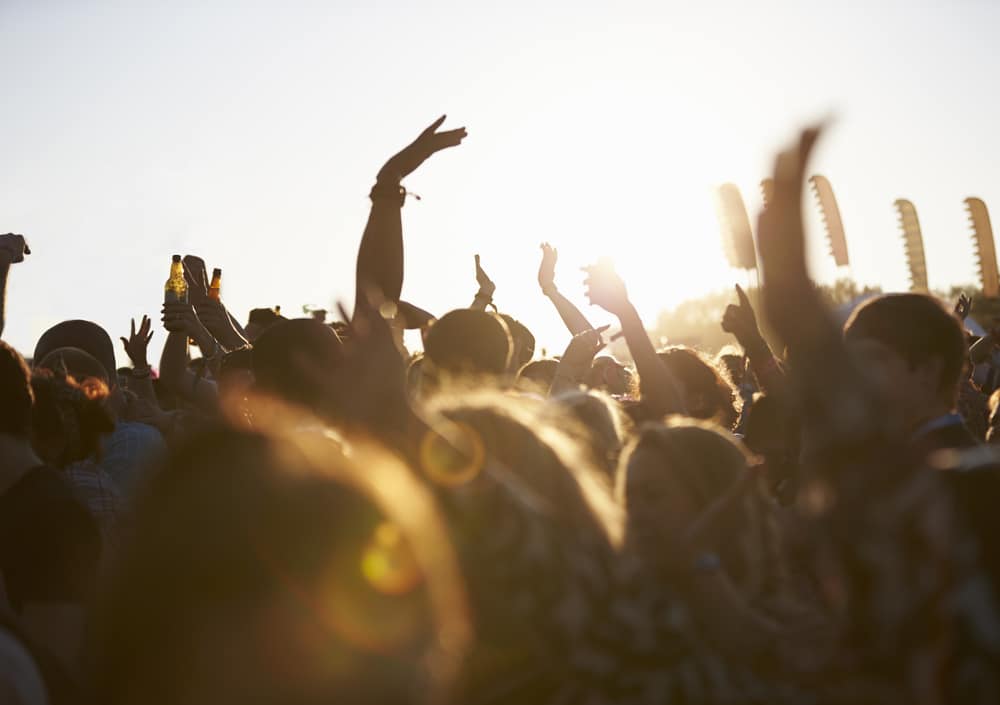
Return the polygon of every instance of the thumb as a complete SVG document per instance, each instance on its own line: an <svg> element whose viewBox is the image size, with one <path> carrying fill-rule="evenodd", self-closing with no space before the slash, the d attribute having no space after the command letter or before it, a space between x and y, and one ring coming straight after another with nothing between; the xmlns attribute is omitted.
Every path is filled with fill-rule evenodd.
<svg viewBox="0 0 1000 705"><path fill-rule="evenodd" d="M604 325L599 327L595 329L595 331L602 334L608 330L610 328L611 324L606 324Z"/></svg>

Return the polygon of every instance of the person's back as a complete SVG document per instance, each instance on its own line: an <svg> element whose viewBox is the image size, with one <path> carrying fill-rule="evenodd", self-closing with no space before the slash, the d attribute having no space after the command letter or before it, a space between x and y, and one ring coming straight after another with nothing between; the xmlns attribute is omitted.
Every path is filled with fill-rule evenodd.
<svg viewBox="0 0 1000 705"><path fill-rule="evenodd" d="M12 348L0 341L0 572L3 576L10 605L17 611L32 602L82 602L88 599L95 582L101 551L101 540L95 522L74 495L69 485L57 471L44 465L31 446L31 417L33 398L29 372L23 360Z"/></svg>

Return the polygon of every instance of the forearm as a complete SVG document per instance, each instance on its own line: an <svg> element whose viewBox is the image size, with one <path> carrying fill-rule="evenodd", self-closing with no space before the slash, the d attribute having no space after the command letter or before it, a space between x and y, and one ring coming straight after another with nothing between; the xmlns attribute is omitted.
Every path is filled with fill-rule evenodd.
<svg viewBox="0 0 1000 705"><path fill-rule="evenodd" d="M686 407L678 386L669 370L658 356L635 308L630 303L629 308L618 315L627 344L636 366L640 379L640 391L643 402L654 415L659 416L675 413L686 413Z"/></svg>
<svg viewBox="0 0 1000 705"><path fill-rule="evenodd" d="M546 296L554 305L561 319L571 334L576 335L592 328L593 327L579 309L556 289L554 288L544 292Z"/></svg>
<svg viewBox="0 0 1000 705"><path fill-rule="evenodd" d="M371 209L359 249L356 267L356 297L367 296L366 287L373 287L389 301L399 301L404 273L404 261L401 216L402 196L397 201L378 193L372 201ZM379 184L375 188L392 190L390 186Z"/></svg>
<svg viewBox="0 0 1000 705"><path fill-rule="evenodd" d="M186 332L170 332L164 345L161 355L159 372L162 383L173 393L187 398L187 390L191 386L185 383L188 377L193 377L187 368L188 359L187 336Z"/></svg>
<svg viewBox="0 0 1000 705"><path fill-rule="evenodd" d="M6 313L6 291L9 272L11 262L4 252L0 252L0 338L2 336L5 325Z"/></svg>
<svg viewBox="0 0 1000 705"><path fill-rule="evenodd" d="M145 365L147 373L138 375L133 375L128 382L128 389L141 399L148 401L153 404L158 406L158 402L152 382L150 374L148 374L149 366Z"/></svg>
<svg viewBox="0 0 1000 705"><path fill-rule="evenodd" d="M749 361L750 367L760 386L761 390L770 396L776 397L787 396L787 381L784 369L765 339L759 333L751 338L739 341Z"/></svg>

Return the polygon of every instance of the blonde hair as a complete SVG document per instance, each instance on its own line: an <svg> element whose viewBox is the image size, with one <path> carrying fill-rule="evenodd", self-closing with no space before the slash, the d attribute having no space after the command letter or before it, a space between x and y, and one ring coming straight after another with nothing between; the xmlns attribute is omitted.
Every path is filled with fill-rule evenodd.
<svg viewBox="0 0 1000 705"><path fill-rule="evenodd" d="M613 499L609 484L605 482L573 432L574 421L534 398L494 392L481 392L455 396L439 396L430 407L433 411L472 427L480 436L488 452L511 472L551 511L562 520L578 527L595 529L615 547L620 545L623 533L623 514Z"/></svg>

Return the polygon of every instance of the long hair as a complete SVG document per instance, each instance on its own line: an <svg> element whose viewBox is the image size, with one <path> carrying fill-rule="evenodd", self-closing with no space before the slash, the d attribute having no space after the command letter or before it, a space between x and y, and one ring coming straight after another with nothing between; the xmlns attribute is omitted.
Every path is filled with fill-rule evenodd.
<svg viewBox="0 0 1000 705"><path fill-rule="evenodd" d="M683 536L667 535L663 532L683 532L677 517L669 515L670 506L663 506L661 498L683 493L694 514L682 521L687 525L736 484L747 470L748 455L731 435L710 425L684 420L661 424L649 424L641 429L637 438L624 452L619 470L616 492L627 513L626 544L650 565L655 566L671 541L683 540ZM779 588L783 571L775 520L761 487L756 483L729 510L730 514L726 519L729 532L720 542L718 553L729 576L749 599L765 598Z"/></svg>
<svg viewBox="0 0 1000 705"><path fill-rule="evenodd" d="M32 413L32 438L37 452L51 465L61 468L74 462L99 455L101 437L114 431L114 422L105 404L108 394L108 387L100 380L91 377L78 382L63 370L35 369L31 382L35 400Z"/></svg>

